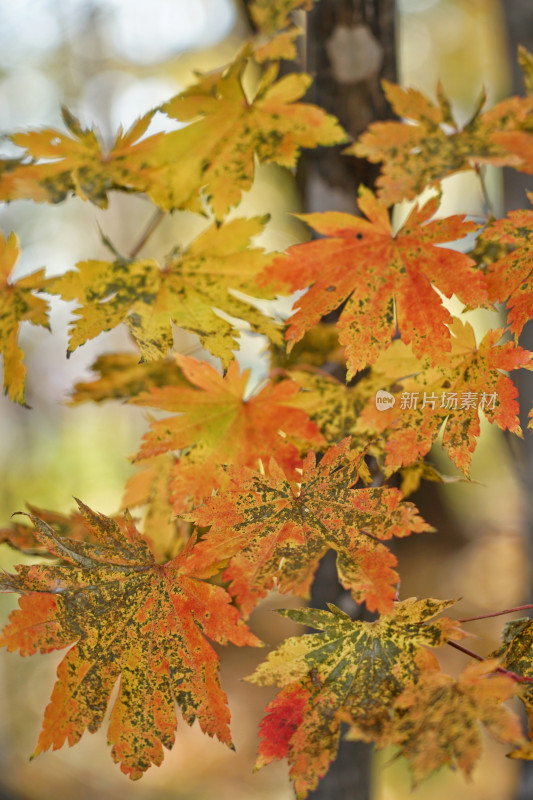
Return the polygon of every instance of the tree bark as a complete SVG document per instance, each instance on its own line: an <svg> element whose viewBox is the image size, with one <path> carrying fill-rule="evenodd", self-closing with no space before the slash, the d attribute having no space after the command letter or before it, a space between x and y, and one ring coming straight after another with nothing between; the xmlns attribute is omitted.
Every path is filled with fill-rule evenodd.
<svg viewBox="0 0 533 800"><path fill-rule="evenodd" d="M335 115L354 140L374 121L390 117L390 112L380 85L382 77L394 81L396 77L395 34L395 5L393 0L320 0L307 16L305 70L315 77L307 99ZM342 155L343 146L305 153L300 162L297 178L305 211L310 212L333 210L357 213L357 190L360 183L372 187L380 169L364 160ZM341 740L338 756L316 790L309 794L310 800L369 800L371 793L371 772L372 750L368 743ZM349 594L342 589L337 578L334 554L330 551L322 561L312 587L310 605L315 608L325 608L328 601L337 605L354 618L363 618L363 609L356 606Z"/></svg>

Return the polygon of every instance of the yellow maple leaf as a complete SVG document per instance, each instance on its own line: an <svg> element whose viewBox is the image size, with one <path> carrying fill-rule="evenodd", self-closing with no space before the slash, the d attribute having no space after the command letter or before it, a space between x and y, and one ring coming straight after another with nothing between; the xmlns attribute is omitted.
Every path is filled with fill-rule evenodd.
<svg viewBox="0 0 533 800"><path fill-rule="evenodd" d="M3 355L4 365L4 391L12 400L25 405L24 395L26 371L23 361L25 355L18 345L19 325L23 320L50 329L48 318L48 303L43 299L35 296L33 292L47 287L48 282L42 269L15 282L10 282L9 278L19 254L18 238L12 232L7 239L0 233L0 351Z"/></svg>

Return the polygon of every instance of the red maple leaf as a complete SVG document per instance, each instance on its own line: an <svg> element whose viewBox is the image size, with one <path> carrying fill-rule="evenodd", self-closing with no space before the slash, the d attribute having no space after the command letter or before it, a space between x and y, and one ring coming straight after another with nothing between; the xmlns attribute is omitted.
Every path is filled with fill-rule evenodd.
<svg viewBox="0 0 533 800"><path fill-rule="evenodd" d="M345 303L337 324L340 331L339 342L344 345L349 378L374 361L383 350L389 346L398 329L404 343L412 342L414 352L420 357L426 356L434 364L445 359L451 348L449 329L445 326L452 319L435 288L450 298L454 294L471 307L484 304L487 296L483 275L467 255L436 245L461 238L478 227L460 215L429 221L438 208L438 199L432 199L421 208L415 207L399 232L394 236L388 213L369 190L362 187L358 204L369 220L338 212L307 214L299 216L325 238L293 246L264 272L262 281L273 281L294 291L310 288L296 303L296 312L289 318L286 336L290 347L324 316Z"/></svg>

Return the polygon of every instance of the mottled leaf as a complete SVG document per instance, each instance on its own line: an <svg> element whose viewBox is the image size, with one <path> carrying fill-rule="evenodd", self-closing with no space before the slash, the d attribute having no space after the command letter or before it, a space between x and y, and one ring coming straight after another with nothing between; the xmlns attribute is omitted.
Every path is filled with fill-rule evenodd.
<svg viewBox="0 0 533 800"><path fill-rule="evenodd" d="M517 694L519 686L512 678L494 671L499 664L495 659L469 664L455 681L448 676L436 671L423 673L396 698L393 708L394 718L391 724L390 741L398 745L400 753L409 761L415 785L442 766L457 767L469 778L482 753L483 743L481 724L498 741L516 745L523 743L524 738L518 717L501 703Z"/></svg>
<svg viewBox="0 0 533 800"><path fill-rule="evenodd" d="M529 617L513 620L506 624L502 632L502 645L492 653L490 657L498 659L502 666L523 677L533 679L533 621ZM533 730L533 684L523 683L520 688L520 698L524 704L527 714L531 737ZM533 754L527 757L533 758Z"/></svg>
<svg viewBox="0 0 533 800"><path fill-rule="evenodd" d="M152 360L166 356L173 343L172 322L184 329L198 335L203 346L227 366L234 350L239 349L235 325L216 313L216 309L247 321L253 331L264 334L281 342L281 335L276 324L249 303L237 298L232 292L253 293L258 297L272 297L271 293L255 286L255 276L273 259L260 249L249 247L250 238L262 231L265 219L256 217L249 219L234 219L220 226L214 224L201 234L181 253L177 247L168 257L163 268L154 260L85 261L77 264L77 269L51 281L48 291L61 294L64 300L76 300L80 304L70 336L69 353L100 333L125 322L141 350L143 359Z"/></svg>
<svg viewBox="0 0 533 800"><path fill-rule="evenodd" d="M162 106L161 110L173 118L183 121L195 120L186 127L166 135L159 145L161 168L153 173L149 196L159 205L167 209L185 206L199 211L198 188L204 187L205 197L210 203L217 219L221 219L230 207L240 200L241 192L251 189L254 176L256 158L262 163L275 163L288 168L295 167L301 149L340 143L346 140L346 134L335 119L316 106L295 102L306 92L311 80L306 74L289 74L276 81L278 66L273 63L263 75L252 101L248 99L242 85L242 76L253 49L247 46L226 70L202 77L197 83Z"/></svg>
<svg viewBox="0 0 533 800"><path fill-rule="evenodd" d="M410 465L426 454L445 423L441 444L456 465L467 475L480 431L480 411L500 428L522 436L519 420L518 391L510 377L501 372L522 368L531 370L533 366L530 352L509 341L497 344L504 333L503 329L489 330L477 347L472 326L455 319L450 328L453 335L450 366L442 369L409 371L406 379L395 379L392 387L384 381L383 390L388 388L395 402L385 409L378 409L373 399L361 413L360 425L376 435L380 433L386 440L386 466L392 469Z"/></svg>
<svg viewBox="0 0 533 800"><path fill-rule="evenodd" d="M486 97L483 93L471 120L462 127L451 117L448 101L439 85L437 103L432 102L416 89L401 87L383 80L384 92L396 114L406 121L374 122L346 152L367 159L373 163L383 163L382 174L377 178L378 194L381 202L388 206L405 199L412 199L428 185L434 185L453 173L487 163L497 166L514 166L520 168L521 158L508 150L503 141L495 141L503 134L515 134L530 125L533 106L533 98L512 97L502 101L492 108L483 112Z"/></svg>
<svg viewBox="0 0 533 800"><path fill-rule="evenodd" d="M399 577L394 568L398 560L381 541L433 529L421 519L412 503L403 503L401 493L395 488L354 488L358 480L361 458L348 453L351 440L347 439L327 451L317 466L314 454L309 453L303 464L303 472L296 486L289 481L274 459L270 460L269 476L245 469L231 471L232 482L227 490L208 500L187 517L201 527L211 526L209 532L196 549L196 556L201 567L231 559L223 577L245 614L275 585L280 592L306 596L321 558L330 548L336 551L338 576L342 585L351 591L356 603L364 602L371 611L390 612L396 595Z"/></svg>
<svg viewBox="0 0 533 800"><path fill-rule="evenodd" d="M492 301L507 302L508 312L508 324L517 339L524 326L533 317L533 209L510 211L506 218L496 220L486 228L481 235L482 241L488 244L499 243L511 246L511 251L491 264L486 271L489 296ZM533 194L529 193L528 197L533 203Z"/></svg>
<svg viewBox="0 0 533 800"><path fill-rule="evenodd" d="M0 161L0 199L7 201L19 199L31 199L36 202L46 202L57 203L74 194L102 208L107 208L109 191L115 190L144 192L148 184L141 167L149 162L155 144L163 137L162 132L141 140L148 127L154 112L150 112L136 121L126 133L120 129L111 148L105 148L97 131L82 128L79 122L67 109L63 109L63 119L70 134L51 129L14 134L10 137L15 144L25 150L24 155L18 159Z"/></svg>
<svg viewBox="0 0 533 800"><path fill-rule="evenodd" d="M274 282L293 291L310 288L295 304L296 311L289 319L286 337L290 347L324 316L344 304L337 323L340 343L344 345L349 378L373 362L390 344L398 329L404 343L411 343L416 354L439 364L451 350L450 333L446 325L453 320L436 289L449 298L453 294L470 306L484 304L487 296L483 275L468 256L457 251L436 245L461 238L478 226L459 215L430 221L438 207L438 199L431 200L422 208L415 207L401 229L394 236L388 214L378 203L373 194L363 187L360 191L359 206L369 220L338 212L299 215L324 238L291 247L286 254L278 257L264 275L264 282Z"/></svg>
<svg viewBox="0 0 533 800"><path fill-rule="evenodd" d="M163 747L172 748L176 726L175 701L188 725L197 719L203 731L231 746L227 700L218 682L218 659L207 638L222 644L253 645L260 644L240 619L225 590L199 580L189 566L190 548L165 564L157 564L152 553L127 516L123 526L79 503L80 511L97 544L64 539L37 517L32 517L38 539L68 564L18 567L9 590L21 592L20 608L12 613L1 638L1 644L26 656L71 646L57 669L57 679L34 754L76 743L87 728L91 733L100 728L114 684L120 679L118 695L111 710L107 741L112 745L112 757L133 780L140 777L153 763L160 764L163 758Z"/></svg>
<svg viewBox="0 0 533 800"><path fill-rule="evenodd" d="M274 651L267 658L247 680L260 685L279 685L283 691L267 710L268 721L264 722L273 738L276 726L281 727L278 736L288 738L279 749L280 756L287 754L291 765L290 773L298 798L305 798L327 771L336 754L340 731L340 720L350 716L353 722L352 735L365 740L380 742L382 736L386 735L393 701L414 680L423 672L437 670L438 664L433 654L425 648L442 646L452 634L456 638L461 635L455 622L447 618L433 620L434 616L452 605L454 601L416 600L412 598L396 604L393 612L372 623L355 621L334 606L328 611L311 609L287 610L278 613L322 632L289 638ZM283 709L290 697L295 701L295 713L289 722L290 727L299 725L289 739ZM278 756L262 743L260 747L258 766Z"/></svg>

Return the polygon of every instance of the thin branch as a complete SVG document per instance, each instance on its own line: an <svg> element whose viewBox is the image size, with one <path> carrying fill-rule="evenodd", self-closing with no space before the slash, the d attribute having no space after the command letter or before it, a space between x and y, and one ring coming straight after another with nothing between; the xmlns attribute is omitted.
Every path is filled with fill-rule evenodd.
<svg viewBox="0 0 533 800"><path fill-rule="evenodd" d="M533 683L533 678L522 676L514 672L498 666L494 670L511 678L517 682L524 683ZM447 640L447 644L467 655L481 662L486 661L486 658L466 648L453 640Z"/></svg>
<svg viewBox="0 0 533 800"><path fill-rule="evenodd" d="M474 621L486 619L520 611L526 610L533 609L533 604L526 604L524 605L515 607L491 613L458 620L461 624Z"/></svg>
<svg viewBox="0 0 533 800"><path fill-rule="evenodd" d="M165 215L164 210L157 208L139 239L132 249L129 254L129 258L135 258L140 251L161 222Z"/></svg>

